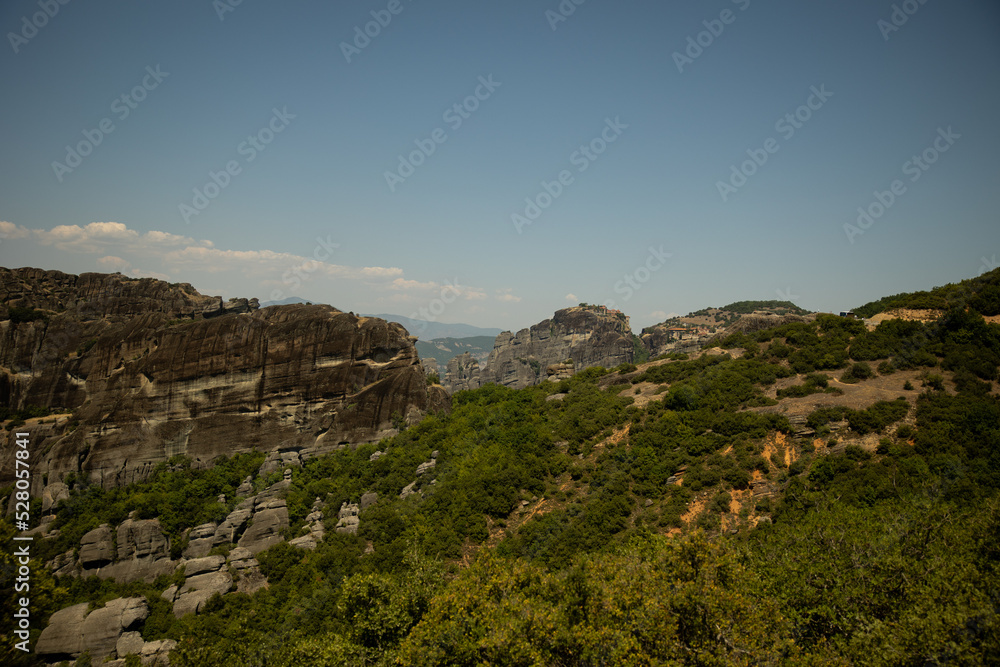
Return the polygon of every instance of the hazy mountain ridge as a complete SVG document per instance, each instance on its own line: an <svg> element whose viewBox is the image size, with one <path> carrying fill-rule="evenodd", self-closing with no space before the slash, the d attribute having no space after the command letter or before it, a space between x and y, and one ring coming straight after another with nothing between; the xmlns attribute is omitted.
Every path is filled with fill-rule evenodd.
<svg viewBox="0 0 1000 667"><path fill-rule="evenodd" d="M483 336L495 337L502 331L497 328L487 328L461 323L445 323L421 320L394 314L377 314L371 316L381 318L387 321L400 323L413 335L423 340L429 340L447 338L465 338Z"/></svg>
<svg viewBox="0 0 1000 667"><path fill-rule="evenodd" d="M445 369L452 358L467 353L481 365L485 365L487 359L494 346L495 336L472 336L461 338L437 338L425 341L417 340L416 347L422 361L433 360L437 366L436 370L443 375Z"/></svg>

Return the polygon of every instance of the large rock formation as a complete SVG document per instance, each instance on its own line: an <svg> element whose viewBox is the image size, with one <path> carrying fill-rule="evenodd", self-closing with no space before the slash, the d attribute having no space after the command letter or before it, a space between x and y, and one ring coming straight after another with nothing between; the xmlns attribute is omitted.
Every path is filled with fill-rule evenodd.
<svg viewBox="0 0 1000 667"><path fill-rule="evenodd" d="M457 391L477 389L481 383L479 362L468 352L453 357L448 363L443 385L447 392L452 393Z"/></svg>
<svg viewBox="0 0 1000 667"><path fill-rule="evenodd" d="M100 664L106 657L117 658L130 654L143 655L146 644L137 631L150 613L145 597L132 598L118 598L110 601L103 607L87 612L88 603L82 603L65 608L51 615L48 626L42 631L34 651L45 660L51 662L77 659L83 652L88 652L94 664ZM156 649L168 648L157 642Z"/></svg>
<svg viewBox="0 0 1000 667"><path fill-rule="evenodd" d="M548 368L571 361L576 372L595 366L610 368L633 361L634 353L633 337L628 317L617 311L611 311L602 306L586 306L558 310L554 316L516 334L504 332L497 336L486 367L480 374L482 383L495 383L514 388L521 388L533 385L548 378Z"/></svg>
<svg viewBox="0 0 1000 667"><path fill-rule="evenodd" d="M644 347L648 350L650 358L654 358L660 355L674 353L693 354L712 338L711 334L700 333L693 329L685 330L681 327L672 327L665 323L643 328L640 338Z"/></svg>
<svg viewBox="0 0 1000 667"><path fill-rule="evenodd" d="M192 286L111 274L68 275L57 271L0 268L0 404L19 409L35 406L73 413L71 418L33 428L32 493L41 498L43 474L54 484L72 472L89 476L90 481L112 487L142 479L155 464L180 453L205 466L219 456L255 449L295 449L306 456L384 437L403 421L413 422L425 411L447 408L447 398L441 388L428 388L413 342L401 325L345 313L329 306L299 304L258 309L255 300L202 296ZM0 485L12 483L13 467L0 469ZM1 447L14 446L10 438Z"/></svg>

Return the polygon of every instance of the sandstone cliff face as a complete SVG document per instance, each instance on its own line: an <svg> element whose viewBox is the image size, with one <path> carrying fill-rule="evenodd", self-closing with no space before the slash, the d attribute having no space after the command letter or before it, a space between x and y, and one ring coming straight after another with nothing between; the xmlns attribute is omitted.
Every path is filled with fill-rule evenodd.
<svg viewBox="0 0 1000 667"><path fill-rule="evenodd" d="M443 385L450 394L458 391L476 389L481 386L480 369L478 362L468 351L452 358L448 363Z"/></svg>
<svg viewBox="0 0 1000 667"><path fill-rule="evenodd" d="M204 466L219 456L256 449L296 448L306 455L373 440L390 433L400 420L414 421L424 412L448 407L443 390L428 389L412 340L402 326L374 318L360 318L328 306L299 304L258 309L256 300L229 300L201 295L189 285L103 274L72 275L35 269L0 270L0 405L22 408L36 406L72 412L73 417L34 430L33 494L40 495L43 474L51 484L76 471L105 486L126 484L144 477L156 463L182 453ZM17 308L42 310L47 319L33 319ZM0 470L0 485L12 482L12 468Z"/></svg>
<svg viewBox="0 0 1000 667"><path fill-rule="evenodd" d="M571 360L576 372L595 366L610 368L632 361L634 354L632 335L627 315L597 307L574 307L557 311L554 316L516 334L504 332L497 336L486 366L480 375L483 384L491 382L514 388L521 388L533 385L548 378L548 369Z"/></svg>

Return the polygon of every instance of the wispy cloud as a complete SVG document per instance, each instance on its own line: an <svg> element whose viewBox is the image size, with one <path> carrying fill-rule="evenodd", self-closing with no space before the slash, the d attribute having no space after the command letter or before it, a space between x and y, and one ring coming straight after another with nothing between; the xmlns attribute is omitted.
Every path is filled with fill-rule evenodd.
<svg viewBox="0 0 1000 667"><path fill-rule="evenodd" d="M51 245L63 251L92 253L104 251L111 248L124 248L136 251L182 246L200 246L211 243L196 241L192 238L158 231L152 231L142 234L118 222L92 222L85 226L71 225L59 225L50 230L30 229L30 234L42 245Z"/></svg>
<svg viewBox="0 0 1000 667"><path fill-rule="evenodd" d="M31 233L27 228L10 222L0 221L0 241L7 239L17 239L29 237Z"/></svg>
<svg viewBox="0 0 1000 667"><path fill-rule="evenodd" d="M514 295L511 288L507 288L503 289L497 289L497 300L503 302L513 303L517 303L521 301L521 297Z"/></svg>
<svg viewBox="0 0 1000 667"><path fill-rule="evenodd" d="M91 270L122 273L134 277L151 277L171 281L181 280L193 282L201 289L210 289L247 296L257 293L262 299L299 295L306 291L332 302L354 301L359 304L390 303L417 307L447 294L449 303L456 300L467 304L460 312L473 313L478 308L475 303L489 301L487 289L460 284L459 279L423 280L408 278L400 267L344 265L334 261L349 255L330 239L318 239L313 257L268 249L221 249L211 241L156 230L141 232L119 222L94 222L84 225L61 225L48 229L32 229L0 220L0 242L9 239L43 248L48 253L61 252L67 255L62 264L80 265L80 259L93 262ZM513 304L522 300L509 289L497 289L495 299Z"/></svg>

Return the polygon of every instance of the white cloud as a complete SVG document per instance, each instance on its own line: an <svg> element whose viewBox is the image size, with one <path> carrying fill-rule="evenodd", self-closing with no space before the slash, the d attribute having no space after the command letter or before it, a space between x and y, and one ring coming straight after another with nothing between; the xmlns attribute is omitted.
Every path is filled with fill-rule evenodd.
<svg viewBox="0 0 1000 667"><path fill-rule="evenodd" d="M483 300L489 298L485 291L479 288L459 287L459 292L463 299L468 300Z"/></svg>
<svg viewBox="0 0 1000 667"><path fill-rule="evenodd" d="M426 282L422 282L414 280L409 280L402 278L397 278L390 283L390 288L394 290L404 290L408 291L413 290L431 290L440 287L438 284L432 281Z"/></svg>
<svg viewBox="0 0 1000 667"><path fill-rule="evenodd" d="M362 267L359 271L364 277L386 277L399 276L403 274L402 269L395 267Z"/></svg>
<svg viewBox="0 0 1000 667"><path fill-rule="evenodd" d="M130 263L126 260L120 257L114 256L105 256L98 259L97 262L98 267L106 271L125 271L130 267Z"/></svg>
<svg viewBox="0 0 1000 667"><path fill-rule="evenodd" d="M32 232L28 229L10 222L0 221L0 241L8 239L17 239L29 237Z"/></svg>
<svg viewBox="0 0 1000 667"><path fill-rule="evenodd" d="M674 312L667 313L666 311L658 310L650 312L649 316L655 318L661 321L679 316L679 314Z"/></svg>
<svg viewBox="0 0 1000 667"><path fill-rule="evenodd" d="M578 302L578 299L576 295L572 293L569 293L564 297L566 301L573 302Z"/></svg>
<svg viewBox="0 0 1000 667"><path fill-rule="evenodd" d="M205 243L196 241L192 238L155 230L142 234L118 222L93 222L82 227L78 225L59 225L50 230L29 230L41 245L52 245L63 251L93 253L113 248L121 250L130 250L134 252L151 251L164 247L195 246Z"/></svg>
<svg viewBox="0 0 1000 667"><path fill-rule="evenodd" d="M170 282L170 276L161 272L153 271L132 267L130 262L120 257L114 256L105 256L98 259L96 263L102 271L113 272L119 272L135 278L152 278Z"/></svg>
<svg viewBox="0 0 1000 667"><path fill-rule="evenodd" d="M196 282L205 289L204 277L196 274L210 274L231 293L267 289L272 297L280 292L281 297L310 290L329 299L349 297L371 303L388 299L394 303L405 303L418 307L439 299L467 302L486 302L489 298L486 289L461 285L457 279L440 281L411 279L398 267L370 266L359 267L336 264L296 254L269 250L238 250L217 248L211 240L194 238L157 230L141 232L118 222L92 222L86 225L60 225L48 230L24 228L10 222L0 222L0 241L7 238L25 238L56 251L75 254L93 254L98 270L110 272L117 271L132 276ZM520 299L508 290L497 290L497 300L517 303ZM339 247L328 240L326 244L321 241L314 256L329 256L328 250Z"/></svg>
<svg viewBox="0 0 1000 667"><path fill-rule="evenodd" d="M521 297L516 296L512 294L512 289L508 288L502 289L497 289L497 300L503 302L516 303L521 301Z"/></svg>
<svg viewBox="0 0 1000 667"><path fill-rule="evenodd" d="M197 242L191 238L160 231L153 230L148 232L143 236L143 240L148 242L151 245L193 245L204 244L212 248L212 243L208 241Z"/></svg>
<svg viewBox="0 0 1000 667"><path fill-rule="evenodd" d="M34 230L34 234L42 245L55 245L59 250L81 252L98 252L105 247L128 245L135 243L139 238L138 232L128 229L125 224L114 222L94 222L82 227L75 225L59 225L48 231L44 230Z"/></svg>
<svg viewBox="0 0 1000 667"><path fill-rule="evenodd" d="M133 268L128 271L128 275L134 278L152 278L163 281L170 282L170 277L169 275L154 271L150 271L136 268Z"/></svg>

